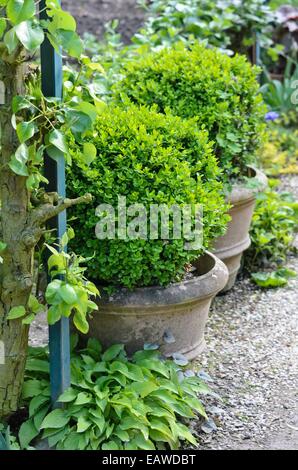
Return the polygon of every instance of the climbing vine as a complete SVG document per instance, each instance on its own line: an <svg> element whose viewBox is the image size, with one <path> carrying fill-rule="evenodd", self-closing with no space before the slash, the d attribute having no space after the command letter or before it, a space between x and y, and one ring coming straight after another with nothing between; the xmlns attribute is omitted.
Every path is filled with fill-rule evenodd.
<svg viewBox="0 0 298 470"><path fill-rule="evenodd" d="M91 130L96 117L96 103L79 101L69 92L66 99L44 97L42 93L37 51L44 41L49 41L57 53L67 54L78 62L78 70L83 67L92 71L101 70L100 65L92 63L90 59L83 55L83 44L76 31L76 20L62 9L58 0L0 0L0 79L2 94L0 109L0 257L0 340L4 347L4 364L0 366L0 419L7 417L17 408L22 386L27 349L29 324L42 308L34 295L35 279L35 257L36 247L43 242L47 222L64 210L76 204L91 202L91 196L87 194L74 199L63 198L59 194L46 191L48 181L42 173L45 153L51 158L69 158L67 143L65 136L70 130L86 158L95 157L93 148L84 144L85 135ZM90 308L94 309L95 305L90 303L90 296L98 294L97 289L83 278L84 269L80 267L81 259L52 248L52 255L50 259L52 280L48 287L46 297L50 305L49 318L51 323L74 312L76 317L75 323L80 330L87 331L86 315ZM69 274L59 283L57 277L61 274Z"/></svg>

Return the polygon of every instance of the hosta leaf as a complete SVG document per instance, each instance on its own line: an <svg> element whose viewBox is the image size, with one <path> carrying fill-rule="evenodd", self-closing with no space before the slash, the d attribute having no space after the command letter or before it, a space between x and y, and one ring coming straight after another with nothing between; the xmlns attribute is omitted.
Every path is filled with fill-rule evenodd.
<svg viewBox="0 0 298 470"><path fill-rule="evenodd" d="M30 419L22 424L19 431L19 436L20 444L22 449L25 449L34 438L39 434L39 430L37 429L36 428L32 419Z"/></svg>
<svg viewBox="0 0 298 470"><path fill-rule="evenodd" d="M122 344L115 344L105 351L103 355L102 356L102 360L105 361L110 361L114 359L123 351L124 347Z"/></svg>
<svg viewBox="0 0 298 470"><path fill-rule="evenodd" d="M60 394L58 401L61 402L65 403L73 401L77 398L78 394L77 390L76 390L72 388L69 388L63 392L61 396Z"/></svg>
<svg viewBox="0 0 298 470"><path fill-rule="evenodd" d="M70 418L67 414L65 410L59 409L55 409L48 414L43 421L41 425L41 429L50 428L54 429L58 429L64 427L69 422Z"/></svg>
<svg viewBox="0 0 298 470"><path fill-rule="evenodd" d="M147 382L140 383L142 382L133 383L131 386L131 388L137 392L141 397L142 398L146 397L148 395L152 392L159 389L159 387L156 383L148 381Z"/></svg>
<svg viewBox="0 0 298 470"><path fill-rule="evenodd" d="M80 392L82 393L79 393L74 403L76 405L81 405L89 403L92 401L92 395L85 392Z"/></svg>
<svg viewBox="0 0 298 470"><path fill-rule="evenodd" d="M83 416L79 416L77 426L77 432L80 433L85 432L92 424L92 422L87 419L87 418Z"/></svg>
<svg viewBox="0 0 298 470"><path fill-rule="evenodd" d="M27 360L26 365L26 370L29 371L35 371L40 372L49 373L49 362L45 360L39 359L33 357L29 357Z"/></svg>

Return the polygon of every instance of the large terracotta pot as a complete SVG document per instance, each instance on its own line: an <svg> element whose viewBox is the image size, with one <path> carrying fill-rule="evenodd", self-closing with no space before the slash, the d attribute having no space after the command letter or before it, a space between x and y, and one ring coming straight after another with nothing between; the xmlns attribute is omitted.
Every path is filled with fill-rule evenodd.
<svg viewBox="0 0 298 470"><path fill-rule="evenodd" d="M267 179L264 173L255 169L251 169L252 174L251 179L256 181L255 189L250 189L242 185L234 185L228 197L228 201L232 206L229 212L231 219L228 225L226 234L215 241L213 253L226 264L229 271L229 278L227 283L222 292L226 292L234 286L239 269L241 265L241 260L243 253L251 244L249 232L255 205L256 193L262 191L267 187Z"/></svg>
<svg viewBox="0 0 298 470"><path fill-rule="evenodd" d="M175 283L166 288L154 287L137 288L132 291L121 287L117 292L110 296L103 297L98 301L99 311L95 313L90 321L90 328L89 335L96 338L106 347L116 343L124 343L129 354L143 348L144 343L158 343L163 354L168 356L176 352L184 354L188 359L194 359L205 347L204 332L210 305L213 298L226 284L228 277L228 271L224 264L211 253L207 253L197 261L194 277L179 283ZM164 341L166 337L171 337L175 342Z"/></svg>

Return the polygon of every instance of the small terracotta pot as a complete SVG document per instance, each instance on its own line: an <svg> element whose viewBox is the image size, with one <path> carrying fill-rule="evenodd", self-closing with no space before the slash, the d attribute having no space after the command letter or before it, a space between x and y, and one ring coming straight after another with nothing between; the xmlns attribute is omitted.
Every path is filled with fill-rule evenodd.
<svg viewBox="0 0 298 470"><path fill-rule="evenodd" d="M205 349L204 332L211 302L214 297L226 284L228 277L227 267L211 253L207 253L196 262L196 271L194 277L179 283L175 283L165 288L159 287L152 287L138 288L131 291L122 287L117 292L110 296L103 297L98 301L99 311L94 313L90 323L89 336L98 339L105 348L116 343L126 344L126 350L130 354L143 348L144 343L159 343L162 353L168 356L176 352L183 354L189 359L193 359ZM165 336L170 336L176 340L171 343L165 341Z"/></svg>
<svg viewBox="0 0 298 470"><path fill-rule="evenodd" d="M244 251L250 246L251 242L249 232L255 205L256 194L264 190L267 186L267 178L264 173L255 169L251 169L252 173L252 179L258 183L255 189L250 189L242 185L234 185L231 192L228 196L227 200L232 206L229 212L231 219L228 225L226 234L215 241L214 246L213 253L226 264L229 271L229 278L227 283L222 292L226 292L234 286L241 264L241 259Z"/></svg>

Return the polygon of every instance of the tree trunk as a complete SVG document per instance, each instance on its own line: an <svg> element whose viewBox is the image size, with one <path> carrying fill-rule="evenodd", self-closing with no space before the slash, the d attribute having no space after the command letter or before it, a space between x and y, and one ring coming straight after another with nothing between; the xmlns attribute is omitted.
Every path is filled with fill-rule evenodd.
<svg viewBox="0 0 298 470"><path fill-rule="evenodd" d="M5 91L5 104L0 106L1 146L0 155L0 198L1 202L0 225L0 240L6 244L6 248L1 254L3 262L0 266L0 343L0 349L4 350L4 358L0 359L0 420L7 417L18 408L19 401L22 387L28 341L28 326L22 324L22 320L14 320L8 321L6 317L12 307L21 305L26 306L32 289L34 248L26 243L25 231L29 213L29 193L26 187L26 178L13 173L8 166L11 156L19 145L16 134L11 124L12 112L11 105L13 97L17 95L24 95L25 65L9 64L0 60L0 80L4 83Z"/></svg>

